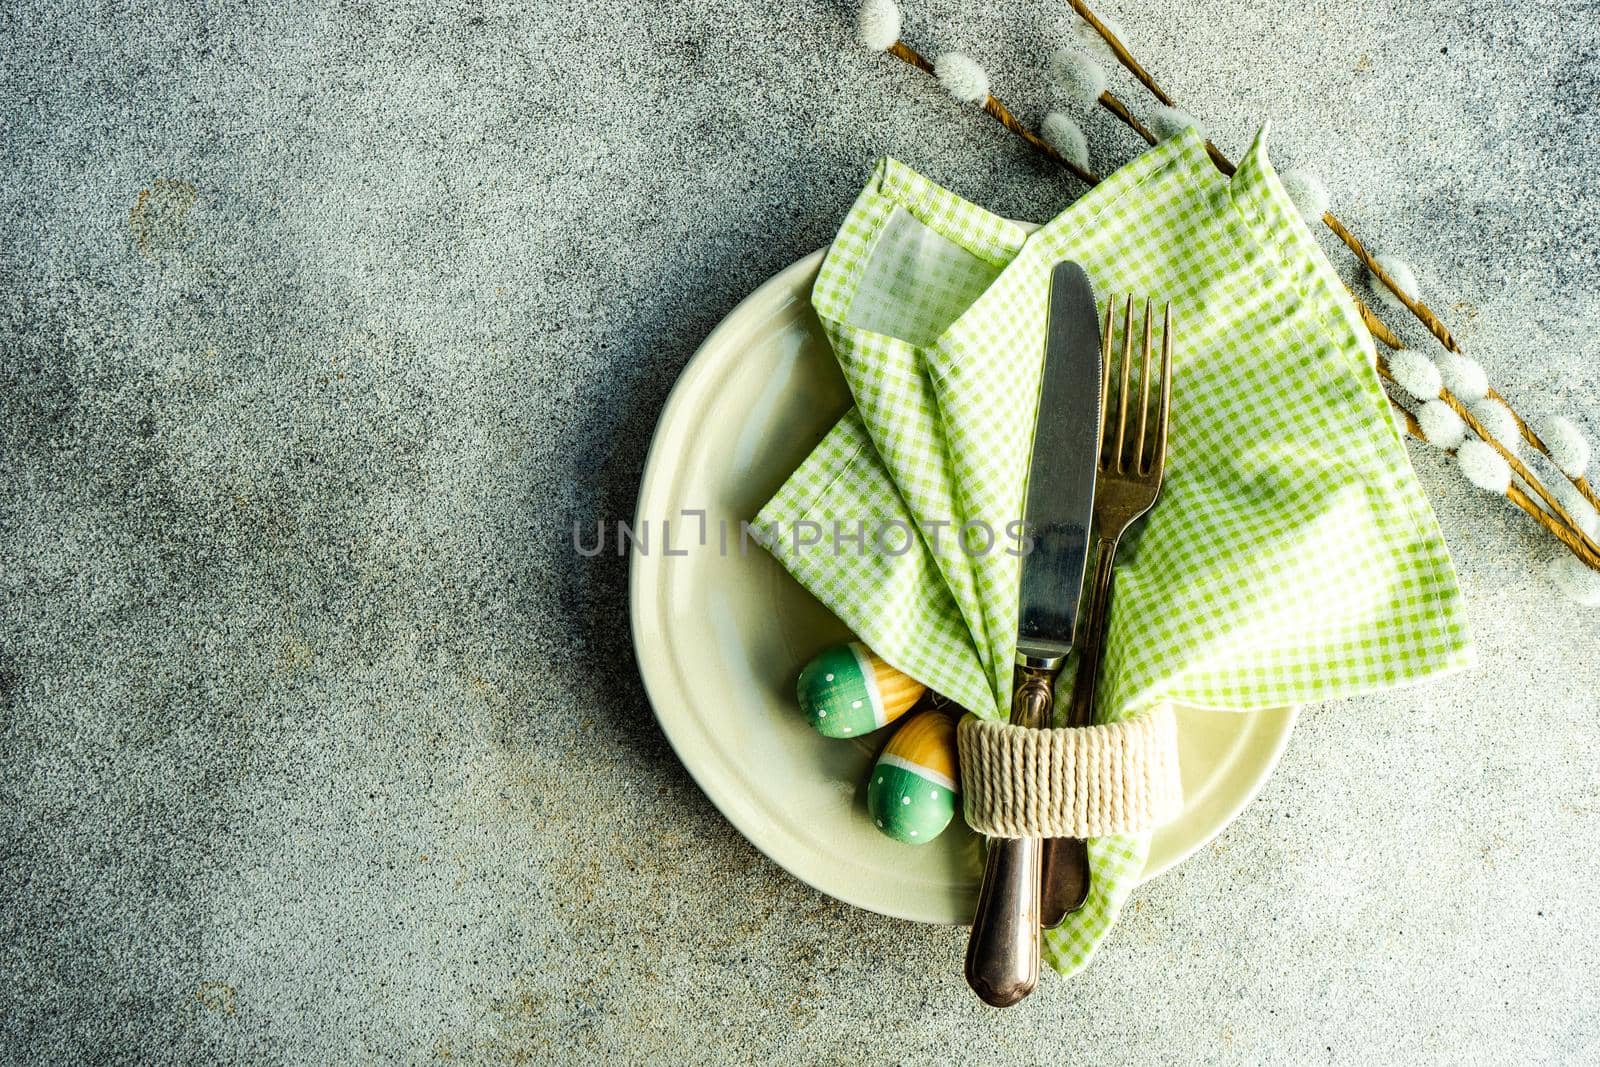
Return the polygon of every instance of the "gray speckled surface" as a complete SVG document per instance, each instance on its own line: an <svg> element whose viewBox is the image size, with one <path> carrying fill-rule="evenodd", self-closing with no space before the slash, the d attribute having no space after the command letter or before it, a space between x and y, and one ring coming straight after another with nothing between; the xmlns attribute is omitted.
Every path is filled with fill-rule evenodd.
<svg viewBox="0 0 1600 1067"><path fill-rule="evenodd" d="M529 4L11 4L0 18L0 290L3 390L0 1060L616 1062L1579 1062L1599 1057L1600 615L1559 605L1536 572L1550 547L1521 514L1468 488L1432 454L1415 455L1457 559L1482 657L1473 676L1307 712L1276 777L1239 821L1182 869L1140 891L1094 968L1003 1016L979 1009L958 975L963 934L882 919L825 899L783 874L736 835L690 781L656 730L631 662L621 563L574 560L566 539L572 516L628 516L655 413L705 332L761 279L826 241L877 154L891 153L997 211L1044 220L1080 190L909 68L849 47L848 4L537 2ZM1235 152L1260 117L1276 119L1280 160L1315 164L1358 232L1413 260L1465 344L1524 411L1566 410L1600 436L1599 27L1592 4L1119 2L1140 54ZM927 51L969 48L1024 114L1046 103L1040 44L1067 22L1061 3L911 4L906 36ZM1089 127L1098 162L1126 158L1134 142L1099 118Z"/></svg>

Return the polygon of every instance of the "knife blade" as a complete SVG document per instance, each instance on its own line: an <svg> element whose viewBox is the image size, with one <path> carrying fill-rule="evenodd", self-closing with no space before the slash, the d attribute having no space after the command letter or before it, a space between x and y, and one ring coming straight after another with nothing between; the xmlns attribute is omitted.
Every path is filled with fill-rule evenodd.
<svg viewBox="0 0 1600 1067"><path fill-rule="evenodd" d="M1023 517L1034 541L1020 568L1016 683L1010 716L1013 724L1035 728L1049 725L1055 678L1072 647L1085 568L1099 451L1102 376L1100 327L1090 280L1079 264L1064 260L1052 269L1044 357ZM1043 843L1037 839L992 839L966 959L966 980L983 1001L1000 1008L1019 1002L1037 985L1039 966L1039 921Z"/></svg>
<svg viewBox="0 0 1600 1067"><path fill-rule="evenodd" d="M1052 273L1045 356L1024 515L1033 539L1033 550L1021 560L1017 663L1023 667L1058 668L1073 645L1091 527L1099 445L1102 373L1100 324L1091 283L1081 266L1071 260L1058 263Z"/></svg>

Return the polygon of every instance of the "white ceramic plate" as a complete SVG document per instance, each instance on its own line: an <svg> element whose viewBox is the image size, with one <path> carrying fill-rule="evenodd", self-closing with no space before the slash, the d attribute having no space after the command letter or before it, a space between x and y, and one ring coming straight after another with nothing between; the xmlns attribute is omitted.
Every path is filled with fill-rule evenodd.
<svg viewBox="0 0 1600 1067"><path fill-rule="evenodd" d="M970 923L982 868L982 843L958 820L937 840L922 846L899 845L879 833L865 813L865 781L888 730L858 740L831 740L814 733L797 707L793 688L800 668L820 649L847 636L846 629L757 545L739 552L739 521L751 519L849 405L849 394L808 301L821 252L790 266L751 295L713 331L684 371L660 417L646 466L634 528L648 528L648 552L635 552L631 577L632 632L643 679L663 730L684 764L718 808L760 850L801 880L845 902L891 916L936 923ZM1244 714L1180 709L1178 723L1186 806L1181 818L1156 833L1144 878L1161 874L1207 843L1248 803L1274 768L1293 726L1294 709ZM701 521L685 509L706 511L707 545L697 544ZM664 520L670 527L670 556L662 538Z"/></svg>

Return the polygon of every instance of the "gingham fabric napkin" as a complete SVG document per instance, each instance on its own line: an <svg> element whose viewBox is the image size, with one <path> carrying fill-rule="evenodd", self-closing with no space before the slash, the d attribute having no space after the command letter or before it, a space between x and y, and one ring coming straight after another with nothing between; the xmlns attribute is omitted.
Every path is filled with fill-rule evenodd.
<svg viewBox="0 0 1600 1067"><path fill-rule="evenodd" d="M1179 322L1165 487L1148 520L1122 541L1097 715L1102 722L1129 717L1165 699L1197 707L1246 710L1358 695L1468 666L1472 655L1453 569L1371 365L1371 343L1347 293L1284 193L1267 159L1264 130L1231 180L1219 175L1193 131L1146 152L1034 234L962 200L892 160L883 161L847 217L821 268L812 297L856 402L756 519L773 536L770 548L791 573L886 660L983 717L1005 717L1011 688L1019 565L1006 529L1021 513L1036 403L1050 268L1065 257L1083 264L1101 301L1127 292L1171 301ZM1150 838L1146 835L1092 841L1093 889L1089 904L1046 938L1046 959L1068 973L1089 961L1142 872Z"/></svg>

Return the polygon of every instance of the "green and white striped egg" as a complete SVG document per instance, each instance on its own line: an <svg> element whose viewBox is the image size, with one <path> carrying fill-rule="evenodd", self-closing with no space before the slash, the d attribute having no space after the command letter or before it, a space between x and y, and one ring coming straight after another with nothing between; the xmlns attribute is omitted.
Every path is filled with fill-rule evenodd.
<svg viewBox="0 0 1600 1067"><path fill-rule="evenodd" d="M924 844L938 836L954 818L959 782L955 722L945 713L930 710L914 715L899 728L875 764L868 786L867 804L875 825L886 835L905 844Z"/></svg>
<svg viewBox="0 0 1600 1067"><path fill-rule="evenodd" d="M797 683L798 702L813 727L824 736L839 738L859 736L876 730L905 714L925 692L924 686L887 664L858 641L825 649L803 669Z"/></svg>

